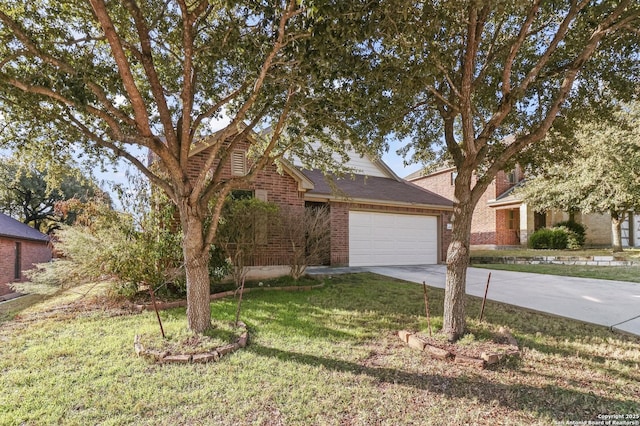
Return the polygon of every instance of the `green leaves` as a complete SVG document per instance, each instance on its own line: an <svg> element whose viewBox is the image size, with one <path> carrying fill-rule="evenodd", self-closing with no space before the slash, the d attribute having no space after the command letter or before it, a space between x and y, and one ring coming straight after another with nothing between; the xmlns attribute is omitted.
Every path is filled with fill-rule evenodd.
<svg viewBox="0 0 640 426"><path fill-rule="evenodd" d="M574 155L570 162L562 164L550 164L542 168L539 176L531 180L519 191L525 200L541 210L557 208L567 211L578 210L588 213L606 213L614 211L624 211L640 208L640 182L637 178L637 172L640 168L640 149L638 145L640 138L640 107L637 103L619 105L614 114L615 122L598 122L582 121L576 131L573 141Z"/></svg>

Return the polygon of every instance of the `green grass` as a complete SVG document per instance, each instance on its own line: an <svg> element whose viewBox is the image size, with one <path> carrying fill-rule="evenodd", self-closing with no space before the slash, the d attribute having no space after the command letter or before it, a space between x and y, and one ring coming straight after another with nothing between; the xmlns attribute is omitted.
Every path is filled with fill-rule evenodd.
<svg viewBox="0 0 640 426"><path fill-rule="evenodd" d="M640 267L620 267L598 266L567 265L525 264L474 264L473 267L487 269L526 272L573 277L590 278L609 280L624 281L640 283Z"/></svg>
<svg viewBox="0 0 640 426"><path fill-rule="evenodd" d="M636 249L626 249L622 252L613 253L610 249L592 249L570 250L537 250L522 248L513 248L515 249L475 250L471 250L471 257L526 257L549 256L581 257L592 256L612 256L627 260L640 260L640 250Z"/></svg>
<svg viewBox="0 0 640 426"><path fill-rule="evenodd" d="M122 310L109 308L70 310L56 306L55 299L19 309L0 304L6 318L20 311L21 318L0 324L0 424L118 425L123 424L173 425L186 424L290 425L507 424L550 424L555 420L590 420L601 414L640 414L640 339L615 334L603 328L537 314L490 302L485 310L485 324L469 319L469 326L476 336L504 325L511 329L523 348L523 360L483 371L447 362L435 361L401 343L394 333L400 329L426 330L421 286L368 274L333 277L324 288L306 292L261 292L245 294L241 316L251 330L250 345L213 365L156 365L134 355L133 335L159 333L154 312L126 316ZM181 335L185 322L184 308L160 312L164 323L170 332ZM212 302L213 317L219 321L232 321L236 309L233 298ZM430 289L430 307L435 327L442 326L442 290ZM468 317L477 318L480 309L478 299L467 300Z"/></svg>

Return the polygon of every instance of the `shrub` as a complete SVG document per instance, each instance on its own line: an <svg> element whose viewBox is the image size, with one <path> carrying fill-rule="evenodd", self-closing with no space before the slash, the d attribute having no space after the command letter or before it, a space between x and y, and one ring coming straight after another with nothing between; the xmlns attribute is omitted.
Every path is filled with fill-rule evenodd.
<svg viewBox="0 0 640 426"><path fill-rule="evenodd" d="M533 249L566 249L568 244L568 228L556 228L550 229L546 228L542 228L530 235L528 241L528 246Z"/></svg>
<svg viewBox="0 0 640 426"><path fill-rule="evenodd" d="M564 221L555 224L553 228L566 228L568 232L568 241L567 248L572 249L578 249L582 247L585 243L586 231L586 227L582 224L578 223L574 221Z"/></svg>
<svg viewBox="0 0 640 426"><path fill-rule="evenodd" d="M289 259L290 267L290 275L297 281L305 272L308 266L314 264L322 264L328 260L330 249L330 214L327 206L298 208L290 206L282 209L280 213L281 231L287 240L291 249L291 254Z"/></svg>
<svg viewBox="0 0 640 426"><path fill-rule="evenodd" d="M78 213L75 226L65 227L57 232L56 248L64 257L64 261L42 265L29 276L32 281L58 288L63 288L95 280L108 278L113 282L111 291L120 296L133 297L140 291L142 284L152 286L158 295L174 297L186 295L186 282L183 265L182 234L175 219L174 207L165 196L152 193L146 182L133 179L134 187L132 191L121 191L129 197L122 204L130 212L126 214L113 211L111 206L96 200L86 203L72 200L58 207ZM209 274L212 281L220 281L229 271L225 257L220 250L212 246L210 252Z"/></svg>

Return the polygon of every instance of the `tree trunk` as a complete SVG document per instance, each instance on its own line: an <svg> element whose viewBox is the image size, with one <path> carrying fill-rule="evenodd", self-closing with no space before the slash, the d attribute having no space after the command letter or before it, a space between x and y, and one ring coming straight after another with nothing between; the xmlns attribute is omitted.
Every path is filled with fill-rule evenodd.
<svg viewBox="0 0 640 426"><path fill-rule="evenodd" d="M182 219L184 236L183 239L183 249L187 286L187 314L188 328L193 332L198 333L202 333L208 329L211 325L210 292L210 283L208 271L209 253L208 247L205 248L203 230L203 220L196 215Z"/></svg>
<svg viewBox="0 0 640 426"><path fill-rule="evenodd" d="M454 204L452 239L447 252L447 269L445 291L443 331L450 341L455 341L463 336L465 328L465 309L466 277L470 254L469 249L472 214L475 206L469 199L470 190L466 191L465 202L458 202Z"/></svg>
<svg viewBox="0 0 640 426"><path fill-rule="evenodd" d="M611 218L612 240L612 252L623 252L622 241L621 223L625 221L625 216L624 212L620 214L614 211L611 211Z"/></svg>

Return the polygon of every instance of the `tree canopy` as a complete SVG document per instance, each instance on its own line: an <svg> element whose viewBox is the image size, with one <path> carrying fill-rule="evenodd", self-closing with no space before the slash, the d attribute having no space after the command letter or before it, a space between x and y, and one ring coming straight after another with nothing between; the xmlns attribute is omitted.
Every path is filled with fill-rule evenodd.
<svg viewBox="0 0 640 426"><path fill-rule="evenodd" d="M314 152L304 143L310 139L323 141L330 149L319 149L311 159L330 160L329 151L343 151L350 132L341 110L326 102L342 70L352 68L352 59L341 42L360 30L359 20L365 13L357 2L280 0L275 2L190 0L156 0L138 1L72 0L67 2L6 0L0 6L0 113L6 124L0 134L3 145L17 147L32 158L69 156L78 143L91 155L122 157L138 168L155 186L163 190L177 207L184 236L189 328L200 333L210 324L207 263L210 244L214 241L224 199L231 190L248 184L262 168L291 151L300 154ZM235 146L249 142L250 167L244 176L224 177L224 166ZM191 168L191 147L199 139L210 146L205 163ZM212 136L209 123L228 116L230 123ZM145 158L136 153L150 151L158 167L151 168Z"/></svg>
<svg viewBox="0 0 640 426"><path fill-rule="evenodd" d="M84 202L96 196L108 201L108 195L102 191L92 179L83 175L77 167L67 166L54 171L47 169L41 171L33 164L25 164L17 158L6 158L0 157L0 210L45 233L49 233L58 228L61 223L71 224L74 218L56 211L56 207L59 202L74 198Z"/></svg>
<svg viewBox="0 0 640 426"><path fill-rule="evenodd" d="M636 86L639 72L637 46L639 4L631 0L597 2L588 0L515 2L382 0L374 2L344 2L333 0L257 2L253 1L163 0L108 2L100 0L58 2L6 0L0 7L0 113L7 124L0 135L7 144L26 146L37 155L66 155L76 141L91 151L123 157L136 166L177 205L184 234L189 327L202 332L209 324L207 257L226 194L253 179L259 170L290 151L311 162L330 160L330 151L343 152L348 140L361 149L381 147L390 135L410 137L407 149L415 148L418 160L433 159L439 141L457 170L452 242L449 251L444 331L458 337L464 328L464 290L471 217L475 205L497 172L545 138L555 121L557 129L570 130L577 114L603 115L610 94L624 101ZM208 133L207 123L225 114L231 123L206 141L212 148L195 175L188 173L192 143ZM233 148L248 139L252 163L246 175L223 179L223 167ZM131 149L141 147L152 151L161 167L154 171ZM309 140L321 141L327 149L312 149ZM257 130L263 137L246 138Z"/></svg>
<svg viewBox="0 0 640 426"><path fill-rule="evenodd" d="M607 213L611 215L614 240L614 250L621 250L620 222L624 221L627 211L640 209L640 180L637 175L640 168L640 106L637 102L629 105L621 105L615 109L615 122L583 122L576 128L573 155L569 162L540 164L539 175L527 181L517 193L538 210L560 209L566 211L580 211L586 213Z"/></svg>
<svg viewBox="0 0 640 426"><path fill-rule="evenodd" d="M367 38L355 44L355 53L370 64L364 75L355 74L339 88L347 95L358 99L354 122L361 135L370 140L383 140L391 135L407 141L403 152L415 151L414 160L430 162L445 159L456 167L452 240L448 251L444 330L455 340L464 330L464 292L469 253L471 218L474 208L499 171L512 167L515 162L534 158L546 151L566 151L569 140L577 118L608 119L611 100L627 100L639 94L640 66L637 44L640 22L640 3L633 1L497 1L487 2L472 0L451 2L406 0L377 2L367 19L376 23L369 30ZM548 132L557 134L553 144L546 144Z"/></svg>

